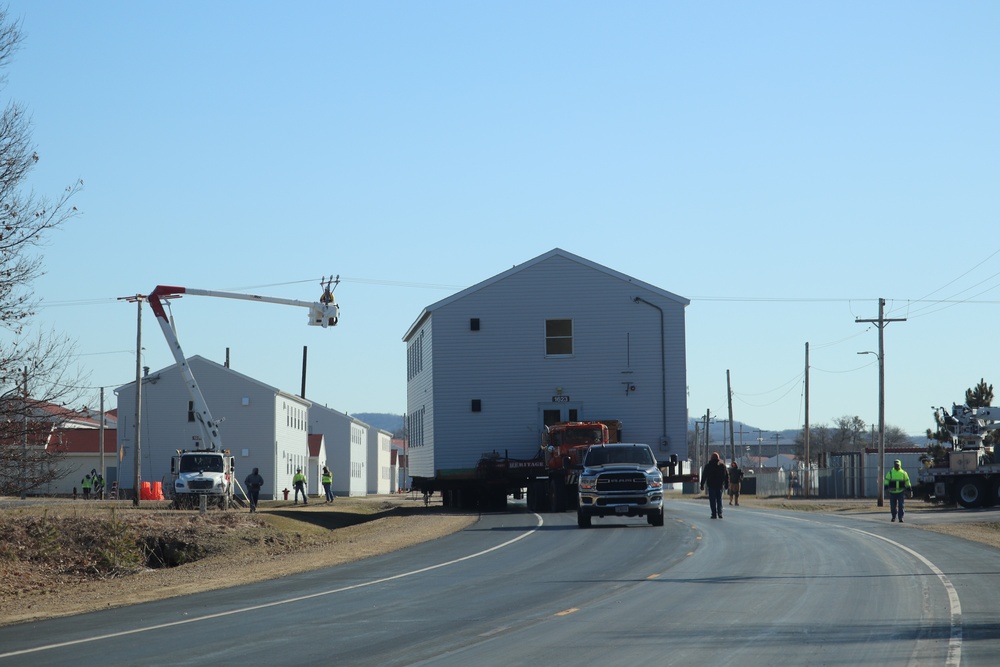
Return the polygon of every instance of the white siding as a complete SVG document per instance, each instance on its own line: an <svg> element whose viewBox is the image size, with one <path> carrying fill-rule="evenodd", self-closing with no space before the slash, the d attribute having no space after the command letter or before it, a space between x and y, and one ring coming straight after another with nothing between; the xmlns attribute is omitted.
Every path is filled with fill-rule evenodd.
<svg viewBox="0 0 1000 667"><path fill-rule="evenodd" d="M391 433L370 426L367 436L367 494L387 494L392 492L391 485L392 479L391 456Z"/></svg>
<svg viewBox="0 0 1000 667"><path fill-rule="evenodd" d="M310 433L323 434L327 451L327 461L333 477L332 491L339 496L366 496L366 470L368 429L367 425L343 413L325 407L314 405L310 412Z"/></svg>
<svg viewBox="0 0 1000 667"><path fill-rule="evenodd" d="M434 406L433 381L434 376L433 341L434 337L432 323L429 318L409 342L408 347L417 346L421 349L422 363L414 376L408 378L407 389L407 406L406 425L409 443L409 452L410 476L432 477L435 469L434 450L435 433L433 428Z"/></svg>
<svg viewBox="0 0 1000 667"><path fill-rule="evenodd" d="M236 477L240 485L255 466L266 481L260 496L265 499L280 498L282 488L291 488L291 475L286 473L290 460L308 461L307 431L309 402L279 391L211 361L195 356L187 360L215 420L221 420L219 430L224 448L230 450L236 461ZM170 476L170 459L177 449L194 449L202 445L202 432L197 422L188 421L189 394L176 364L143 378L141 452L141 481L168 481ZM134 440L135 386L133 382L117 390L119 414L127 415L118 431L119 447L124 447L124 458L119 468L123 488L131 488L134 477ZM283 405L294 405L306 416L296 428L288 426Z"/></svg>
<svg viewBox="0 0 1000 667"><path fill-rule="evenodd" d="M278 394L273 397L273 411L276 418L273 447L277 464L276 479L276 488L283 492L285 488L290 490L289 498L294 498L294 489L292 481L297 469L301 468L307 479L306 493L316 495L317 480L315 480L309 465L310 461L308 442L309 414L309 404L296 397L286 394ZM283 494L277 496L282 499Z"/></svg>
<svg viewBox="0 0 1000 667"><path fill-rule="evenodd" d="M408 343L423 333L432 351L424 354L424 370L408 383L408 413L424 410L423 446L417 446L411 433L411 475L431 477L437 469L472 469L482 454L491 451L527 458L535 455L541 441L543 410L573 407L579 419L621 419L624 439L651 444L659 455L686 453L686 387L684 315L685 300L624 276L559 253L466 291L430 310L418 329L410 331ZM566 318L573 321L573 354L548 358L545 353L545 320ZM552 398L561 392L570 403L554 403ZM470 318L479 318L479 331L471 331ZM472 400L481 401L481 412L472 412ZM664 310L662 333L660 312L646 301Z"/></svg>

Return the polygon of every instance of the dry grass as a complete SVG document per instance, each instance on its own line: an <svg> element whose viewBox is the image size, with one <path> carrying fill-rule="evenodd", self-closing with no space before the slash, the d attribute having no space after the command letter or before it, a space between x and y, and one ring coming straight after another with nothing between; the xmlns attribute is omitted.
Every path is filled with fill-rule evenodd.
<svg viewBox="0 0 1000 667"><path fill-rule="evenodd" d="M54 501L37 505L20 505L0 511L0 625L136 603L263 580L356 560L446 535L473 523L478 516L445 511L438 503L427 506L401 496L357 499L339 498L332 506L317 502L304 506L280 501L261 504L260 513L176 511L158 503L145 503L137 510L128 503Z"/></svg>

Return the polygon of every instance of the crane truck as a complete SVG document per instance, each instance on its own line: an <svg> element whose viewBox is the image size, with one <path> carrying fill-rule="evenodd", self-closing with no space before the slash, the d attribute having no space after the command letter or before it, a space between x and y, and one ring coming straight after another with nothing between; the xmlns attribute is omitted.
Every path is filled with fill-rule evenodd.
<svg viewBox="0 0 1000 667"><path fill-rule="evenodd" d="M984 438L992 431L1000 428L1000 407L985 407L971 408L965 405L954 404L950 412L943 408L936 409L939 417L951 435L951 447L945 458L926 462L927 466L918 472L919 483L918 492L928 498L957 504L965 508L976 508L1000 503L1000 467L995 458L993 447L984 445Z"/></svg>
<svg viewBox="0 0 1000 667"><path fill-rule="evenodd" d="M209 501L223 509L231 507L234 501L234 490L238 482L235 476L235 459L228 449L223 448L218 421L214 419L202 392L190 368L165 307L169 306L169 300L186 295L217 297L305 307L309 309L308 325L325 328L338 325L340 310L332 293L339 281L339 277L320 280L324 291L318 302L313 302L248 294L159 285L147 297L180 371L192 403L192 413L203 434L203 440L195 450L178 449L171 459L172 491L174 505L177 509L199 507L204 497L206 505Z"/></svg>
<svg viewBox="0 0 1000 667"><path fill-rule="evenodd" d="M494 451L481 454L469 469L438 470L433 478L413 478L413 489L427 494L440 491L444 505L463 508L504 509L509 495L517 500L524 499L529 510L541 512L561 512L577 509L579 501L578 488L585 453L591 446L620 443L621 422L617 420L562 422L544 428L540 447L533 458L517 458ZM679 463L675 454L669 460L656 462L665 484L697 481L697 474L688 469L688 474L683 473L683 463Z"/></svg>

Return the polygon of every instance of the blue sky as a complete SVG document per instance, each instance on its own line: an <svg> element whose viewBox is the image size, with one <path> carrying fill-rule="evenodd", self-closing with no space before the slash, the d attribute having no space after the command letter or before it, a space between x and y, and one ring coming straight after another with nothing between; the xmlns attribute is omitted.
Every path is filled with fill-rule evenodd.
<svg viewBox="0 0 1000 667"><path fill-rule="evenodd" d="M345 412L404 412L405 407L405 331L425 306L558 246L692 300L687 315L689 414L727 417L726 372L731 372L735 419L766 429L798 428L804 421L805 345L810 344L810 422L817 425L847 414L878 423L878 359L877 327L855 321L878 317L878 298L887 299L886 316L907 319L885 328L886 422L915 434L932 425L931 407L959 401L980 378L1000 383L995 343L1000 285L997 235L1000 4L980 2L628 2L163 2L10 0L27 38L9 69L5 95L30 107L40 161L28 185L51 198L80 177L86 185L74 202L84 214L53 235L44 251L47 274L37 283L38 327L71 333L90 387L115 388L135 378L136 309L117 297L150 292L157 283L315 300L321 276L340 274L341 325L329 331L304 326L305 311L197 296L173 302L173 311L184 352L223 362L228 347L233 369L297 394L303 346L309 347L308 395L314 401ZM144 364L156 370L174 362L149 309L144 317Z"/></svg>

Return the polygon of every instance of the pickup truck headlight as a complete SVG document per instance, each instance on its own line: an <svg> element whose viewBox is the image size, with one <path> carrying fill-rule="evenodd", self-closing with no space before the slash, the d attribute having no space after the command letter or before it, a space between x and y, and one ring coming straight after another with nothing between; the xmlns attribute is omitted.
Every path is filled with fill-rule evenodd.
<svg viewBox="0 0 1000 667"><path fill-rule="evenodd" d="M661 488L663 484L661 475L647 475L647 486L654 488Z"/></svg>
<svg viewBox="0 0 1000 667"><path fill-rule="evenodd" d="M579 488L582 490L590 490L594 488L596 484L596 477L581 477L579 483Z"/></svg>

